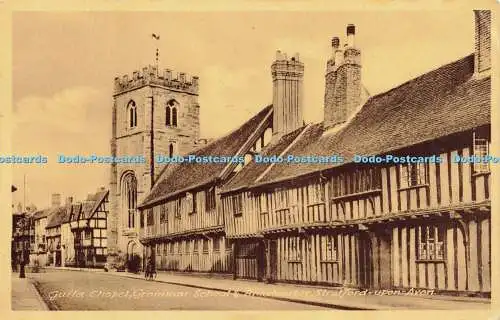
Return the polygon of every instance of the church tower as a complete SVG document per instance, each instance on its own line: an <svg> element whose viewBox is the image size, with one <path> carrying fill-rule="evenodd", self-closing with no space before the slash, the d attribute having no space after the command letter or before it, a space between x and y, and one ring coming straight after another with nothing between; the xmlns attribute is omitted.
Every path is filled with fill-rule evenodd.
<svg viewBox="0 0 500 320"><path fill-rule="evenodd" d="M127 75L115 78L113 96L111 154L116 157L127 156L142 156L144 161L135 163L113 163L111 167L110 190L110 205L108 219L108 262L113 262L120 251L129 257L135 254L142 255L142 247L139 241L140 220L136 208L153 185L163 166L155 162L155 155L171 156L188 153L194 146L199 137L198 77L187 78L185 73L180 73L174 78L171 70L167 69L160 72L156 66L149 66L140 71L135 71L131 76Z"/></svg>

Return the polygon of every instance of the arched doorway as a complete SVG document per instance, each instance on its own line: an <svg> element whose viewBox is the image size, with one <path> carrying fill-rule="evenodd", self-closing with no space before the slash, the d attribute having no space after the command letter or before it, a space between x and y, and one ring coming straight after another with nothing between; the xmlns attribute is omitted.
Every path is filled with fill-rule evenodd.
<svg viewBox="0 0 500 320"><path fill-rule="evenodd" d="M135 240L130 240L127 245L127 269L129 269L129 271L136 272L140 271L142 269L143 259L143 255L141 251L142 250L140 244Z"/></svg>
<svg viewBox="0 0 500 320"><path fill-rule="evenodd" d="M135 241L132 240L128 242L127 249L127 260L130 260L134 253L136 254L140 254L138 251L138 247Z"/></svg>

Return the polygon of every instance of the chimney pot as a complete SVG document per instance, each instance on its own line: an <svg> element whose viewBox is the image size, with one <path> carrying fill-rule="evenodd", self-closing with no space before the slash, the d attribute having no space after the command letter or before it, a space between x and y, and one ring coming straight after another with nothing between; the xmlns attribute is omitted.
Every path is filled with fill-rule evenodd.
<svg viewBox="0 0 500 320"><path fill-rule="evenodd" d="M57 193L53 193L51 199L51 206L54 207L59 207L61 204L61 195Z"/></svg>
<svg viewBox="0 0 500 320"><path fill-rule="evenodd" d="M347 34L348 36L352 34L353 36L355 33L355 25L353 24L349 24L347 27Z"/></svg>
<svg viewBox="0 0 500 320"><path fill-rule="evenodd" d="M355 26L352 24L347 25L347 42L343 50L339 48L340 44L337 37L332 39L332 46L334 50L334 58L329 60L327 64L325 95L324 96L324 120L325 130L345 122L353 115L361 102L361 61L360 57L361 53L354 45Z"/></svg>
<svg viewBox="0 0 500 320"><path fill-rule="evenodd" d="M333 37L332 40L332 46L334 49L338 49L340 44L340 40L339 37Z"/></svg>
<svg viewBox="0 0 500 320"><path fill-rule="evenodd" d="M347 46L350 47L354 47L355 30L355 26L353 24L349 24L347 27Z"/></svg>
<svg viewBox="0 0 500 320"><path fill-rule="evenodd" d="M283 56L280 50L277 50L276 53L276 60L278 61L283 60Z"/></svg>

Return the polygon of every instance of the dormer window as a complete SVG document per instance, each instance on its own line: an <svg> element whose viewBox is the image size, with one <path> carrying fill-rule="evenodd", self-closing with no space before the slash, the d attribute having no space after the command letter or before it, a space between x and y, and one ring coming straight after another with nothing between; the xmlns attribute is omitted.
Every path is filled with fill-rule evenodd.
<svg viewBox="0 0 500 320"><path fill-rule="evenodd" d="M131 128L135 128L137 125L137 111L136 104L132 99L128 104L127 106L129 127Z"/></svg>

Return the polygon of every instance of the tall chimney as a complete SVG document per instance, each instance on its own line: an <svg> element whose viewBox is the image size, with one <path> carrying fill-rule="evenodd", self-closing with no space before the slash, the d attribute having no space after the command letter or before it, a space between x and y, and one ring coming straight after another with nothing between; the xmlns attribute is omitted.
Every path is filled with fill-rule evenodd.
<svg viewBox="0 0 500 320"><path fill-rule="evenodd" d="M347 26L347 41L343 53L339 48L339 43L338 38L333 38L332 43L332 47L335 43L335 56L328 60L325 78L324 115L324 128L329 129L345 122L355 111L359 106L361 102L361 51L355 47L355 27L352 23Z"/></svg>
<svg viewBox="0 0 500 320"><path fill-rule="evenodd" d="M279 49L276 54L276 59L271 66L271 71L273 83L273 135L279 137L300 128L303 124L302 94L303 88L304 63L300 62L298 54L289 59Z"/></svg>
<svg viewBox="0 0 500 320"><path fill-rule="evenodd" d="M484 72L490 70L491 66L491 11L487 10L474 10L475 18L475 74L478 75Z"/></svg>
<svg viewBox="0 0 500 320"><path fill-rule="evenodd" d="M61 195L57 193L55 193L51 195L51 207L59 207L61 204Z"/></svg>

